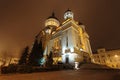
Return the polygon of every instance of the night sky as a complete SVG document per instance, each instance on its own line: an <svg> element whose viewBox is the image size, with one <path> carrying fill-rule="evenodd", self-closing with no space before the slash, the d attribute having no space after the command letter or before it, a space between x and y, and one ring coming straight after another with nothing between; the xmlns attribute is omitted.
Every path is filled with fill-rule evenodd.
<svg viewBox="0 0 120 80"><path fill-rule="evenodd" d="M68 8L72 10L73 11L75 16L74 16L76 21L81 21L85 26L86 24L86 30L88 33L90 37L91 46L93 51L95 51L97 48L104 47L107 49L119 49L120 47L120 0L0 0L0 53L6 51L10 53L17 54L15 55L19 54L22 49L26 46L31 46L33 43L35 35L43 28L44 28L44 23L47 17L49 17L53 11L54 11L60 22L63 22L64 21L63 17L64 13Z"/></svg>

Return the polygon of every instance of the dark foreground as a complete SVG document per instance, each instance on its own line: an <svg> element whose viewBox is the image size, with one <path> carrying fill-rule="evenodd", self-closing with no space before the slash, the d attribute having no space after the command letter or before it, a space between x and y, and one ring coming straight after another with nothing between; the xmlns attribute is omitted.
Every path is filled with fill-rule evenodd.
<svg viewBox="0 0 120 80"><path fill-rule="evenodd" d="M0 80L120 80L120 72L118 71L111 71L107 70L109 71L103 70L83 70L81 69L76 71L74 70L69 70L61 71L45 72L34 73L24 74L4 74L0 75Z"/></svg>

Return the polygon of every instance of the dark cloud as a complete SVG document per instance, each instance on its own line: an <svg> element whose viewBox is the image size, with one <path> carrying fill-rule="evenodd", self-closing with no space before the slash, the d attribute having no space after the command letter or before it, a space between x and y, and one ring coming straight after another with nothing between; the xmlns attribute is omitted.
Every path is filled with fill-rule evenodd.
<svg viewBox="0 0 120 80"><path fill-rule="evenodd" d="M51 12L54 11L61 22L63 21L63 15L66 9L67 10L69 8L74 12L75 16L75 20L83 22L86 26L87 31L90 36L91 45L93 50L97 49L98 47L102 46L108 49L113 49L120 48L120 36L119 38L120 30L120 9L119 11L120 6L119 5L120 1L118 0L114 1L116 0L0 0L0 44L0 50L4 49L7 50L12 50L13 52L18 50L18 51L26 45L31 45L34 39L34 37L43 27L44 29L44 23L46 18L51 15Z"/></svg>

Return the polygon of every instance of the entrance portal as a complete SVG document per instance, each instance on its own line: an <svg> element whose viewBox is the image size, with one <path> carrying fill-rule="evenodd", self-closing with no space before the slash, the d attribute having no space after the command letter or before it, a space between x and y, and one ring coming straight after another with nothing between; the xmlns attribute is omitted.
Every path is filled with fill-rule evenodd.
<svg viewBox="0 0 120 80"><path fill-rule="evenodd" d="M66 55L66 59L65 63L68 64L69 62L69 57L70 56Z"/></svg>

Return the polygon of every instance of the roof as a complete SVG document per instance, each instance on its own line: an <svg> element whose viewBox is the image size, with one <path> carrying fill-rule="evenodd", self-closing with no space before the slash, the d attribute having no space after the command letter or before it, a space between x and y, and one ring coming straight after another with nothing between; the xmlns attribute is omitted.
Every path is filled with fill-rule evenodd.
<svg viewBox="0 0 120 80"><path fill-rule="evenodd" d="M57 17L56 17L54 12L51 13L53 14L46 19L48 19L53 18L59 21Z"/></svg>
<svg viewBox="0 0 120 80"><path fill-rule="evenodd" d="M65 13L68 12L73 12L68 8L65 12Z"/></svg>

